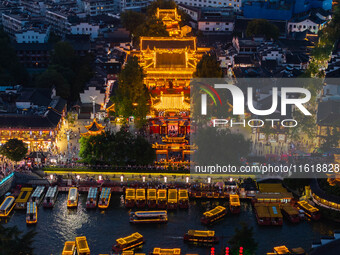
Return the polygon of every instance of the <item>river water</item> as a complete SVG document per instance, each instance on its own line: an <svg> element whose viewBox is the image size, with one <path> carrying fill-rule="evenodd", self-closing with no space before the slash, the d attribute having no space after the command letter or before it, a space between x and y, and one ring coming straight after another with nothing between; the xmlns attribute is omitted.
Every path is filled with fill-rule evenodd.
<svg viewBox="0 0 340 255"><path fill-rule="evenodd" d="M220 243L215 246L216 252L222 252L227 241L234 233L236 228L243 221L254 228L254 237L259 244L257 254L261 255L272 250L273 246L285 245L290 248L299 247L309 250L313 241L324 235L331 235L335 229L340 229L340 225L324 220L317 222L304 221L295 226L285 221L283 226L258 226L255 215L249 202L241 202L241 215L228 215L225 219L208 228L200 224L200 219L203 212L219 204L223 205L223 201L190 201L190 206L188 210L170 211L168 217L170 221L166 224L157 225L152 224L144 225L133 225L129 223L129 211L123 207L123 196L113 195L111 199L110 206L106 211L94 210L86 210L85 205L87 194L80 194L80 202L77 209L66 209L67 193L59 193L57 201L53 209L46 209L40 206L38 210L38 222L36 226L27 226L25 222L25 211L15 211L5 226L16 226L24 232L34 228L37 233L34 244L35 254L40 255L61 254L64 242L70 240L74 240L76 236L86 236L91 250L91 254L109 253L116 239L137 232L141 233L146 241L141 251L145 253L152 251L154 247L169 248L181 248L183 253L196 253L201 255L210 254L210 248L185 244L182 238L188 229L207 230L205 229L215 230L216 235L220 237Z"/></svg>

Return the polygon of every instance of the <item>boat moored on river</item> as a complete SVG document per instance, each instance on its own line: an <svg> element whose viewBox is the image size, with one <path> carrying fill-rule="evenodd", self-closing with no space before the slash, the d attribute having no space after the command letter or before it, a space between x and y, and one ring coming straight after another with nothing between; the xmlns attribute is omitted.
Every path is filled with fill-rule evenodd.
<svg viewBox="0 0 340 255"><path fill-rule="evenodd" d="M139 247L140 246L144 243L144 237L140 234L137 232L126 237L120 238L116 240L116 244L112 247L112 250L116 253L120 253L124 251Z"/></svg>
<svg viewBox="0 0 340 255"><path fill-rule="evenodd" d="M138 211L134 212L131 212L130 215L130 222L133 223L166 223L168 220L167 211Z"/></svg>
<svg viewBox="0 0 340 255"><path fill-rule="evenodd" d="M177 209L178 202L177 195L177 189L169 189L168 192L168 198L167 209Z"/></svg>
<svg viewBox="0 0 340 255"><path fill-rule="evenodd" d="M0 206L0 217L5 218L3 217L8 217L11 212L13 209L15 205L15 198L12 196L7 196L4 200Z"/></svg>
<svg viewBox="0 0 340 255"><path fill-rule="evenodd" d="M236 194L230 194L229 197L229 208L231 213L236 214L240 213L240 203L239 196Z"/></svg>
<svg viewBox="0 0 340 255"><path fill-rule="evenodd" d="M71 187L69 190L68 194L67 207L69 208L73 208L78 206L78 199L79 195L78 190L76 187Z"/></svg>
<svg viewBox="0 0 340 255"><path fill-rule="evenodd" d="M111 188L105 187L107 188L102 188L102 189L99 200L98 207L101 209L105 209L109 207L111 196Z"/></svg>
<svg viewBox="0 0 340 255"><path fill-rule="evenodd" d="M41 202L44 196L44 192L45 188L44 186L37 186L33 192L30 198L31 203L32 202L35 202L38 207Z"/></svg>
<svg viewBox="0 0 340 255"><path fill-rule="evenodd" d="M159 248L155 248L152 250L154 251L149 254L152 255L181 255L181 249L179 248L167 249Z"/></svg>
<svg viewBox="0 0 340 255"><path fill-rule="evenodd" d="M97 187L90 187L89 189L87 198L86 203L86 207L87 209L96 208L97 205L98 191Z"/></svg>
<svg viewBox="0 0 340 255"><path fill-rule="evenodd" d="M144 190L144 188L138 188L140 189L136 189L136 204L137 208L144 208L146 204L145 188Z"/></svg>
<svg viewBox="0 0 340 255"><path fill-rule="evenodd" d="M296 223L300 222L300 218L298 209L294 207L291 204L287 203L283 203L285 204L281 204L281 211L284 217L290 221L292 223Z"/></svg>
<svg viewBox="0 0 340 255"><path fill-rule="evenodd" d="M189 200L188 193L187 189L179 189L178 192L178 203L180 208L183 209L187 209L189 206Z"/></svg>
<svg viewBox="0 0 340 255"><path fill-rule="evenodd" d="M156 189L147 189L147 202L148 208L153 209L157 207L157 193Z"/></svg>
<svg viewBox="0 0 340 255"><path fill-rule="evenodd" d="M15 209L26 209L27 203L30 197L33 190L33 188L29 187L22 187L19 196L16 198L15 203Z"/></svg>
<svg viewBox="0 0 340 255"><path fill-rule="evenodd" d="M37 207L36 202L29 202L28 201L27 206L26 223L29 224L36 224L37 222Z"/></svg>
<svg viewBox="0 0 340 255"><path fill-rule="evenodd" d="M204 224L210 224L222 218L226 215L226 208L221 206L218 206L213 209L204 213L202 218L201 219L201 223Z"/></svg>
<svg viewBox="0 0 340 255"><path fill-rule="evenodd" d="M213 244L218 242L218 238L215 235L215 231L211 231L195 230L189 230L184 236L184 241L192 242L196 243L209 244Z"/></svg>
<svg viewBox="0 0 340 255"><path fill-rule="evenodd" d="M157 208L160 209L166 209L167 207L167 191L164 189L159 189L157 192Z"/></svg>
<svg viewBox="0 0 340 255"><path fill-rule="evenodd" d="M131 188L127 188L125 191L125 207L129 208L133 208L135 205L135 198L136 200L135 193L135 189Z"/></svg>
<svg viewBox="0 0 340 255"><path fill-rule="evenodd" d="M58 194L58 188L57 186L49 187L46 193L43 203L43 207L48 208L49 208L53 207L56 201Z"/></svg>
<svg viewBox="0 0 340 255"><path fill-rule="evenodd" d="M62 255L75 255L76 253L75 241L66 241L64 245L63 252L62 250Z"/></svg>
<svg viewBox="0 0 340 255"><path fill-rule="evenodd" d="M297 205L302 211L303 209L304 214L311 219L316 221L320 219L321 217L321 215L319 209L313 206L306 201L298 201Z"/></svg>
<svg viewBox="0 0 340 255"><path fill-rule="evenodd" d="M85 236L80 236L82 237L76 237L75 241L77 254L80 255L90 255L90 250L88 245L87 240Z"/></svg>
<svg viewBox="0 0 340 255"><path fill-rule="evenodd" d="M254 205L256 217L259 225L274 225L281 226L283 223L283 217L279 208L279 204L256 203L254 204Z"/></svg>

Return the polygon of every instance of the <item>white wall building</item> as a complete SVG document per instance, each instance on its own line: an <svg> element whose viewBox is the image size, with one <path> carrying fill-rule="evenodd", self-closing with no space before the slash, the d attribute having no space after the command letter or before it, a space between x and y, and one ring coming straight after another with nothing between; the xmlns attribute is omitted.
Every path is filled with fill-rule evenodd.
<svg viewBox="0 0 340 255"><path fill-rule="evenodd" d="M11 37L15 37L15 33L20 32L29 21L27 17L17 14L11 14L3 13L2 16L2 23L4 31L8 33Z"/></svg>
<svg viewBox="0 0 340 255"><path fill-rule="evenodd" d="M207 32L232 32L234 28L234 22L232 19L225 17L205 17L198 21L198 28L200 31Z"/></svg>
<svg viewBox="0 0 340 255"><path fill-rule="evenodd" d="M242 0L176 0L174 1L178 4L183 4L196 7L231 7L236 11L241 11L242 4Z"/></svg>
<svg viewBox="0 0 340 255"><path fill-rule="evenodd" d="M70 23L68 20L69 14L66 12L59 11L57 10L49 9L47 10L46 11L46 20L49 25L51 25L51 29L57 34L59 35L63 35L69 33L71 24Z"/></svg>
<svg viewBox="0 0 340 255"><path fill-rule="evenodd" d="M17 44L18 43L45 43L48 41L50 32L50 27L49 27L45 29L34 28L30 28L24 29L20 32L15 34Z"/></svg>
<svg viewBox="0 0 340 255"><path fill-rule="evenodd" d="M115 14L119 12L119 8L120 2L117 0L83 0L83 2L84 10L87 15L94 16L111 13Z"/></svg>
<svg viewBox="0 0 340 255"><path fill-rule="evenodd" d="M103 105L104 105L105 99L105 90L104 92L99 89L95 87L87 87L89 88L85 89L83 93L80 93L80 99L83 104L92 103L92 101L91 97L96 97L96 101L95 99L96 104Z"/></svg>
<svg viewBox="0 0 340 255"><path fill-rule="evenodd" d="M91 36L91 39L94 39L98 37L99 31L99 25L90 24L86 22L81 22L83 23L71 25L71 34L86 34Z"/></svg>
<svg viewBox="0 0 340 255"><path fill-rule="evenodd" d="M294 22L288 22L288 32L302 32L306 30L308 30L316 34L319 30L321 27L321 25L314 22L309 19L305 19L305 20Z"/></svg>

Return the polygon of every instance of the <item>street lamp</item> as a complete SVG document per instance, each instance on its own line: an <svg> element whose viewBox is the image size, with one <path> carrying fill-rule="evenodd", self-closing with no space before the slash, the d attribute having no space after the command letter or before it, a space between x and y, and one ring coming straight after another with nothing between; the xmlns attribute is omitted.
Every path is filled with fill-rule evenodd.
<svg viewBox="0 0 340 255"><path fill-rule="evenodd" d="M186 183L189 183L189 177L187 175L186 179Z"/></svg>
<svg viewBox="0 0 340 255"><path fill-rule="evenodd" d="M70 147L69 149L70 143L69 144L70 139L70 135L72 131L71 129L66 129L65 132L65 134L67 138L67 155L68 153L67 159L70 159Z"/></svg>

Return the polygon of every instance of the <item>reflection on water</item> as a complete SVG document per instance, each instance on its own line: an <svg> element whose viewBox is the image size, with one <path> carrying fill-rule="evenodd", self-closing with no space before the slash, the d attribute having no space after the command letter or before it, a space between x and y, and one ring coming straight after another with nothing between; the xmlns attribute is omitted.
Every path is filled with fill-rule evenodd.
<svg viewBox="0 0 340 255"><path fill-rule="evenodd" d="M340 228L340 224L325 221L315 222L303 222L295 226L285 221L283 227L275 226L258 226L250 203L241 203L241 215L229 215L223 220L208 228L200 224L200 218L203 212L218 205L225 205L224 201L191 201L189 209L185 210L169 211L169 223L156 225L151 224L145 225L133 225L129 223L129 211L124 208L122 196L113 195L108 209L104 211L98 210L86 210L85 205L87 194L80 194L78 209L66 209L67 193L60 194L54 208L50 209L38 208L38 225L28 227L25 223L25 211L15 211L6 225L10 226L17 225L20 230L27 231L33 228L38 232L34 242L35 254L40 255L52 254L57 255L61 254L64 242L68 240L74 240L76 236L86 235L92 254L108 253L117 238L129 235L134 232L138 232L145 236L146 242L141 250L146 253L150 251L155 247L172 248L179 247L184 252L191 253L195 252L202 255L210 254L210 248L202 246L194 246L183 243L182 236L190 229L215 230L221 241L215 247L217 251L223 251L227 241L234 234L234 230L243 221L254 228L255 238L259 243L258 254L264 254L269 251L275 246L284 244L291 248L300 246L308 250L314 240L323 235L331 235L333 230Z"/></svg>

